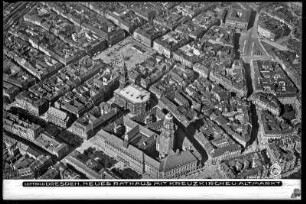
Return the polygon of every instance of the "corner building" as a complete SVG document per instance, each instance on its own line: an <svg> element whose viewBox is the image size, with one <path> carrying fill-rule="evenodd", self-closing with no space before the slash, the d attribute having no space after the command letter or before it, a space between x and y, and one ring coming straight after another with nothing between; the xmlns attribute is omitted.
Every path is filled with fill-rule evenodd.
<svg viewBox="0 0 306 204"><path fill-rule="evenodd" d="M133 84L121 89L119 89L115 90L114 94L115 98L115 102L116 104L124 109L128 109L131 113L135 115L139 115L145 113L147 110L149 104L150 96L150 92L149 92L137 85Z"/></svg>

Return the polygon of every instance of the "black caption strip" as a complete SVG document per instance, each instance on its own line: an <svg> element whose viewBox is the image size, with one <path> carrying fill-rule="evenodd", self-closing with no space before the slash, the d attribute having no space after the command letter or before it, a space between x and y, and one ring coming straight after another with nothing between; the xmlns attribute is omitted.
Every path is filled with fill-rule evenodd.
<svg viewBox="0 0 306 204"><path fill-rule="evenodd" d="M104 186L127 187L131 186L140 187L163 187L168 186L172 187L189 186L189 187L194 186L194 187L201 186L215 187L222 186L237 186L241 187L244 186L248 187L253 186L257 187L260 186L282 186L282 181L25 181L22 183L23 187L99 187Z"/></svg>

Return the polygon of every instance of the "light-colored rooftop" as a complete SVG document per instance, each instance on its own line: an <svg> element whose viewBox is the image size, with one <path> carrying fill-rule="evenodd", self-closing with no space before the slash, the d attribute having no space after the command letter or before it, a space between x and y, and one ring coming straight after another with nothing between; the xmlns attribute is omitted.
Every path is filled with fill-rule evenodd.
<svg viewBox="0 0 306 204"><path fill-rule="evenodd" d="M127 99L132 102L137 103L142 103L148 101L150 97L150 93L144 89L136 85L133 84L126 87L119 91L119 94Z"/></svg>

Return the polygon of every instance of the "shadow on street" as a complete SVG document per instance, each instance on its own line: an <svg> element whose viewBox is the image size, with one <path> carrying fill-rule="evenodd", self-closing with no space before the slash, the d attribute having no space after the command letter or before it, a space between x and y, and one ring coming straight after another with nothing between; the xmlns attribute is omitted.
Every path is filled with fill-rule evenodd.
<svg viewBox="0 0 306 204"><path fill-rule="evenodd" d="M256 11L252 10L251 13L249 22L247 30L248 30L254 26L255 19L256 15Z"/></svg>

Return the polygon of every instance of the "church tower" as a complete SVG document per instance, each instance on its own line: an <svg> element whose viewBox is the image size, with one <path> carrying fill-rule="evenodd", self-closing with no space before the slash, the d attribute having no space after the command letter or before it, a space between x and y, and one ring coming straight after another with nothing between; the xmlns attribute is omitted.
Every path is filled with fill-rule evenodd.
<svg viewBox="0 0 306 204"><path fill-rule="evenodd" d="M119 82L120 84L120 89L122 89L128 85L129 80L128 75L128 71L126 66L125 61L123 61L123 65L121 65L120 70L121 73L119 74L121 74Z"/></svg>
<svg viewBox="0 0 306 204"><path fill-rule="evenodd" d="M174 125L173 121L173 117L171 113L168 113L165 117L164 119L162 131L160 135L158 137L156 141L156 149L159 153L160 158L162 158L174 152L174 144L175 140L174 135L175 132L177 127Z"/></svg>

